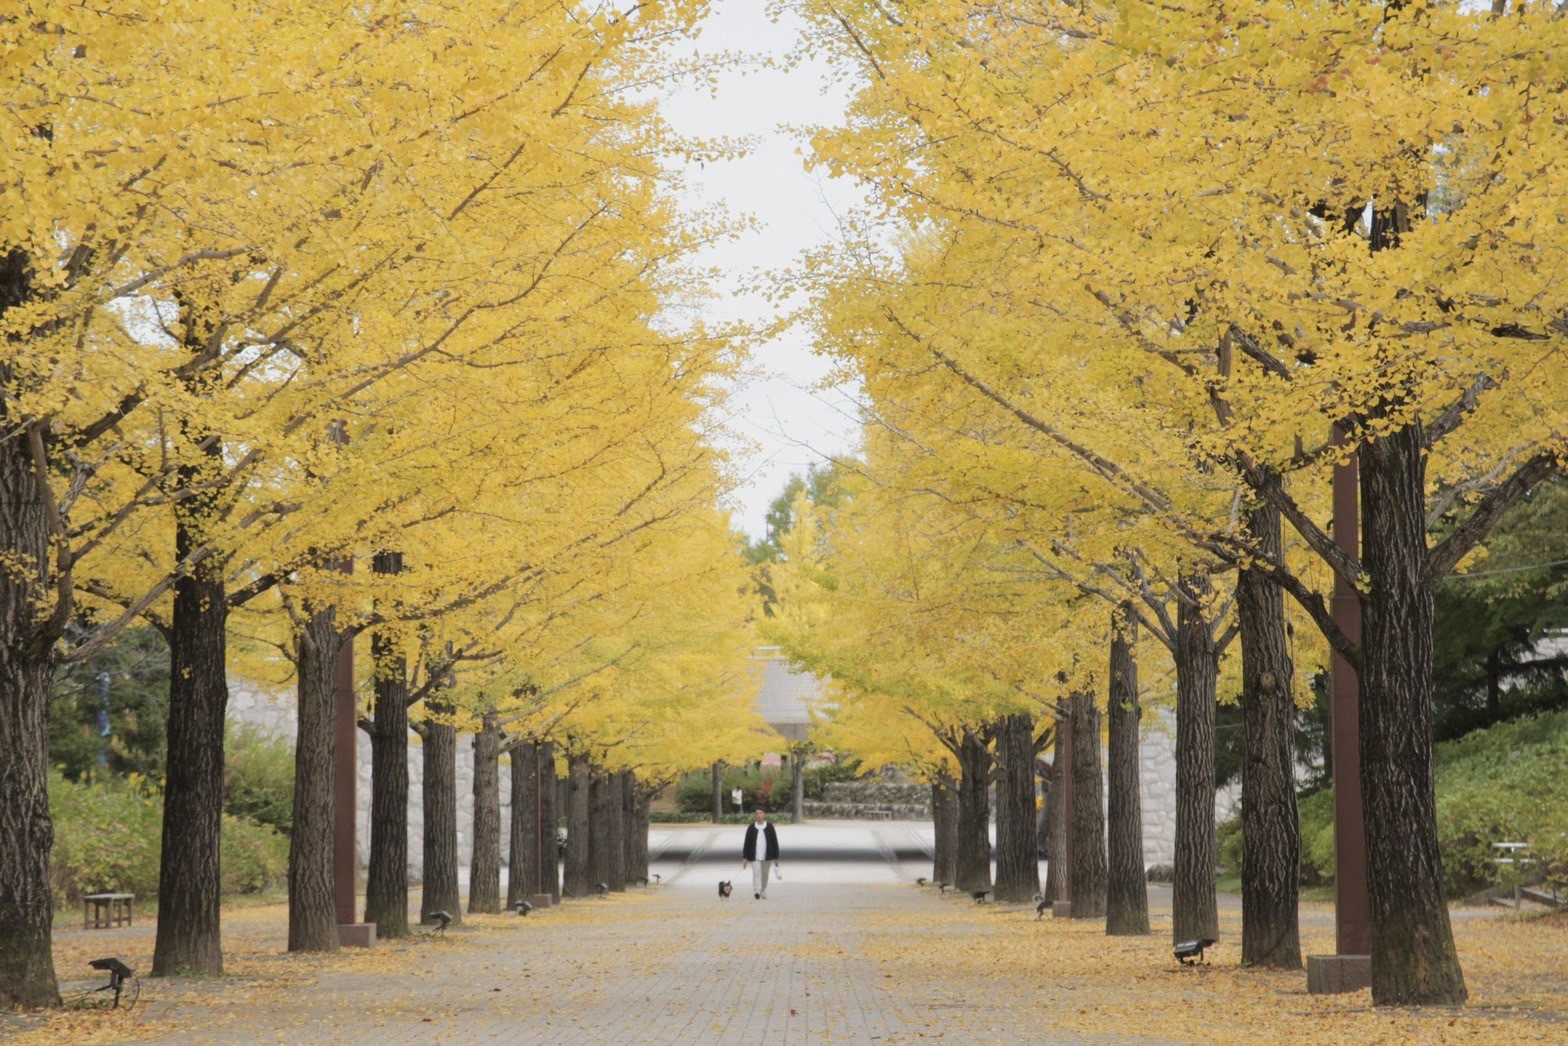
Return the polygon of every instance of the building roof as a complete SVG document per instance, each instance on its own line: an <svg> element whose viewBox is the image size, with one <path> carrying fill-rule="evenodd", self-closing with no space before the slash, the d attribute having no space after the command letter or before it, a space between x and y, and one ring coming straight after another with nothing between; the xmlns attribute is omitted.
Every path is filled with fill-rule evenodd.
<svg viewBox="0 0 1568 1046"><path fill-rule="evenodd" d="M775 731L792 742L806 741L810 720L810 710L824 696L827 681L809 672L792 670L787 659L778 648L761 648L752 654L752 660L761 665L762 677L756 700L756 710Z"/></svg>

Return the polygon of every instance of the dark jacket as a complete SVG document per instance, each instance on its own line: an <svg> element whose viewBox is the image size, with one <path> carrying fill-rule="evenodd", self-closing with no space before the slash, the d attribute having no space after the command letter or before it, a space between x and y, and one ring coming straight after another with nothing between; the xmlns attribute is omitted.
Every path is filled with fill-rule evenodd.
<svg viewBox="0 0 1568 1046"><path fill-rule="evenodd" d="M779 849L776 834L772 822L767 822L763 834L765 843L763 860L779 860ZM754 821L747 829L743 850L743 861L754 861L758 859L756 855L758 833L757 826Z"/></svg>

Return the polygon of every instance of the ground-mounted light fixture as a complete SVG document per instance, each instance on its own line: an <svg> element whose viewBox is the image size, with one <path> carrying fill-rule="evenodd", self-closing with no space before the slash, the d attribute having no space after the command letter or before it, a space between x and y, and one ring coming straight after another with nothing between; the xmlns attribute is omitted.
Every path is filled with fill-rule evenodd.
<svg viewBox="0 0 1568 1046"><path fill-rule="evenodd" d="M118 1008L120 1004L125 982L134 979L134 970L116 957L106 957L89 962L90 967L108 973L110 979L108 983L95 991L112 991L114 996L112 1008Z"/></svg>
<svg viewBox="0 0 1568 1046"><path fill-rule="evenodd" d="M1201 938L1178 943L1174 948L1173 955L1182 965L1192 965L1204 961L1204 953L1207 948L1217 943L1214 939Z"/></svg>

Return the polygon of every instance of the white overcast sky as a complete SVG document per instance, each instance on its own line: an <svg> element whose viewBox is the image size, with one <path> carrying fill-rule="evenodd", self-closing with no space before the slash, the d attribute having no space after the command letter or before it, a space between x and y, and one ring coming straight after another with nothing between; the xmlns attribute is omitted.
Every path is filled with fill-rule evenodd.
<svg viewBox="0 0 1568 1046"><path fill-rule="evenodd" d="M782 125L836 124L843 119L845 91L829 85L825 66L805 63L790 70L759 68L757 63L721 74L716 91L681 88L663 101L666 117L677 131L693 136L750 138L753 144L739 161L711 162L689 174L694 206L721 203L735 213L749 215L759 226L738 240L706 251L698 263L721 267L727 274L707 312L714 319L766 322L774 316L773 307L759 295L740 290L755 272L793 265L802 251L833 239L836 214L846 214L859 199L855 186L806 169L799 139ZM731 503L735 524L755 538L763 535L765 510L792 472L804 473L809 465L855 449L860 430L852 397L845 390L817 388L829 367L810 352L808 331L794 330L756 350L752 376L733 392L727 426L736 439L732 447L739 484ZM738 52L781 58L795 45L798 22L768 20L764 0L714 0L713 13L694 46L699 54Z"/></svg>

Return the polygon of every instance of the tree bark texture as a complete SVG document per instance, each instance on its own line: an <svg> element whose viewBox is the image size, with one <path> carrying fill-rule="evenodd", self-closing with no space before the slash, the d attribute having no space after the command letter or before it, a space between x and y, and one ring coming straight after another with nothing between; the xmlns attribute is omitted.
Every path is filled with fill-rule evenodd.
<svg viewBox="0 0 1568 1046"><path fill-rule="evenodd" d="M555 746L553 742L546 741L539 744L537 750L537 794L539 806L538 824L539 840L536 892L550 893L557 902L562 896L561 873L557 839L560 816L559 798L561 791L556 771Z"/></svg>
<svg viewBox="0 0 1568 1046"><path fill-rule="evenodd" d="M309 612L296 637L297 685L297 722L294 789L288 872L289 929L287 949L291 952L329 952L339 950L334 888L334 774L336 746L334 726L336 662L343 638L337 630L333 608L313 612Z"/></svg>
<svg viewBox="0 0 1568 1046"><path fill-rule="evenodd" d="M1373 999L1377 1005L1460 1004L1468 997L1442 891L1442 873L1436 825L1432 735L1432 655L1435 587L1438 581L1426 572L1425 465L1421 428L1415 424L1365 445L1360 453L1364 567L1372 585L1362 598L1363 635L1359 727L1371 919Z"/></svg>
<svg viewBox="0 0 1568 1046"><path fill-rule="evenodd" d="M365 921L377 925L377 937L394 938L408 936L408 780L407 757L409 722L406 663L399 655L392 637L379 632L372 635L375 701L371 726L372 780L369 862L367 872ZM378 552L373 559L373 572L380 574L400 573L403 559L397 552Z"/></svg>
<svg viewBox="0 0 1568 1046"><path fill-rule="evenodd" d="M1142 839L1139 748L1141 708L1139 698L1135 650L1137 621L1129 606L1124 606L1113 623L1110 656L1107 723L1108 737L1108 783L1106 927L1108 935L1141 935L1149 933L1147 890Z"/></svg>
<svg viewBox="0 0 1568 1046"><path fill-rule="evenodd" d="M1300 835L1294 775L1292 664L1287 635L1283 591L1258 570L1243 569L1237 579L1237 601L1242 659L1243 755L1242 780L1242 965L1296 970L1301 968L1298 914L1300 868ZM1252 542L1271 560L1282 557L1281 519L1278 510L1264 502L1249 511L1248 528Z"/></svg>
<svg viewBox="0 0 1568 1046"><path fill-rule="evenodd" d="M538 821L538 750L535 741L525 740L511 748L510 803L510 822L507 905L508 909L515 909L518 903L544 891L539 886L539 849L541 838Z"/></svg>
<svg viewBox="0 0 1568 1046"><path fill-rule="evenodd" d="M48 715L55 635L39 621L39 608L50 604L51 576L48 510L25 438L10 433L13 423L6 400L0 401L0 552L17 558L16 569L0 570L0 1010L60 1006L60 999L51 948L52 900L49 864L54 832L48 801ZM0 257L0 316L30 295L25 254L19 250ZM0 359L0 386L10 386L11 365Z"/></svg>
<svg viewBox="0 0 1568 1046"><path fill-rule="evenodd" d="M590 864L590 792L592 772L587 755L572 754L568 761L568 780L567 837L564 868L563 896L581 898L590 895L593 880Z"/></svg>
<svg viewBox="0 0 1568 1046"><path fill-rule="evenodd" d="M1214 734L1216 711L1217 661L1208 622L1202 609L1193 601L1205 599L1210 591L1206 578L1186 577L1182 582L1188 596L1178 601L1176 642L1177 698L1176 790L1177 806L1173 895L1173 943L1200 938L1217 939L1215 789Z"/></svg>
<svg viewBox="0 0 1568 1046"><path fill-rule="evenodd" d="M473 834L468 909L470 913L491 914L500 911L500 856L499 761L502 737L493 715L485 714L479 732L474 735L473 814Z"/></svg>
<svg viewBox="0 0 1568 1046"><path fill-rule="evenodd" d="M221 886L220 859L224 778L224 734L228 689L226 677L226 632L227 598L220 568L208 561L176 581L168 636L171 660L158 917L151 974L217 976L223 972L220 924ZM182 561L201 544L205 517L218 511L211 497L199 494L176 504L176 557ZM184 483L193 485L201 481L196 465L179 469ZM208 454L221 453L215 440Z"/></svg>
<svg viewBox="0 0 1568 1046"><path fill-rule="evenodd" d="M712 794L711 811L712 821L717 824L722 822L723 808L723 793L722 780L723 762L715 762L711 767L712 781Z"/></svg>
<svg viewBox="0 0 1568 1046"><path fill-rule="evenodd" d="M621 772L606 774L606 807L609 823L607 853L607 875L604 881L612 892L624 892L627 884L626 865L626 819L624 778Z"/></svg>
<svg viewBox="0 0 1568 1046"><path fill-rule="evenodd" d="M957 842L957 785L951 778L942 772L931 784L934 838L932 878L938 884L956 885L958 879L956 858Z"/></svg>
<svg viewBox="0 0 1568 1046"><path fill-rule="evenodd" d="M618 796L613 796L613 775L595 769L590 778L589 850L591 885L596 892L600 884L609 887L612 876L616 853L621 851L623 843L615 833L615 810L619 808Z"/></svg>
<svg viewBox="0 0 1568 1046"><path fill-rule="evenodd" d="M617 796L620 808L619 818L622 826L621 835L622 845L621 858L625 884L629 886L638 880L633 868L634 860L636 812L636 795L635 778L631 771L621 771L616 774L619 787Z"/></svg>
<svg viewBox="0 0 1568 1046"><path fill-rule="evenodd" d="M626 870L628 883L648 884L650 873L649 835L651 826L651 804L654 794L636 778L635 774L627 772L627 791Z"/></svg>
<svg viewBox="0 0 1568 1046"><path fill-rule="evenodd" d="M992 759L985 740L971 729L965 728L960 742L958 754L961 776L959 781L956 843L955 851L957 887L965 891L990 890L992 886L989 853L989 781Z"/></svg>
<svg viewBox="0 0 1568 1046"><path fill-rule="evenodd" d="M423 772L421 801L423 813L423 883L420 913L421 924L436 924L433 912L445 911L454 923L461 921L461 890L459 878L456 765L456 728L447 718L453 712L449 705L433 701L428 707L431 715L421 727Z"/></svg>
<svg viewBox="0 0 1568 1046"><path fill-rule="evenodd" d="M1093 694L1080 692L1071 697L1073 721L1072 736L1073 809L1072 814L1072 918L1077 919L1097 919L1105 916L1107 893L1104 788L1101 757L1100 731L1101 717Z"/></svg>
<svg viewBox="0 0 1568 1046"><path fill-rule="evenodd" d="M1051 784L1047 798L1048 806L1048 853L1047 874L1043 897L1053 902L1071 900L1071 871L1070 798L1071 728L1070 719L1064 718L1058 720L1055 730L1054 748L1050 776Z"/></svg>
<svg viewBox="0 0 1568 1046"><path fill-rule="evenodd" d="M995 899L1000 902L1027 902L1039 894L1037 811L1035 800L1035 760L1034 723L1031 716L1020 713L1004 717L995 724L997 765L996 858Z"/></svg>

